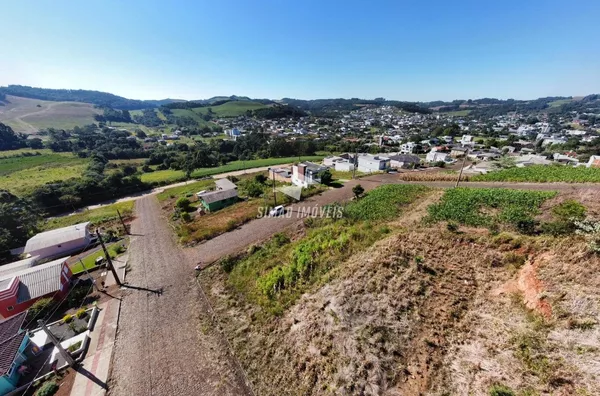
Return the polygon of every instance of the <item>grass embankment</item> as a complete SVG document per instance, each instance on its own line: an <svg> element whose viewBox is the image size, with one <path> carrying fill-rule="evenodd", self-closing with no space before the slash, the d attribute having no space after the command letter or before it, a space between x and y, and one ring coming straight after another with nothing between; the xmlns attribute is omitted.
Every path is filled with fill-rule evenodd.
<svg viewBox="0 0 600 396"><path fill-rule="evenodd" d="M471 177L471 181L504 182L538 182L542 183L555 182L582 183L600 183L600 168L575 167L558 165L550 166L537 165L533 166L520 168L510 168L492 172L482 175Z"/></svg>
<svg viewBox="0 0 600 396"><path fill-rule="evenodd" d="M73 274L77 274L97 268L96 263L96 259L99 257L104 257L104 253L101 247L98 250L72 264L70 268ZM126 245L127 241L121 240L111 244L107 246L107 249L112 260L121 254L126 250L122 246Z"/></svg>
<svg viewBox="0 0 600 396"><path fill-rule="evenodd" d="M338 263L371 245L391 231L386 222L397 217L406 205L424 196L430 189L420 186L386 185L372 191L359 201L352 202L345 206L344 216L339 220L334 217L337 211L331 205L331 218L310 218L305 221L308 228L307 236L292 242L285 235L279 234L261 247L255 247L249 255L237 261L233 258L223 259L222 268L229 273L227 283L236 293L252 304L257 304L267 309L269 314L280 314L311 286L326 279L328 272Z"/></svg>
<svg viewBox="0 0 600 396"><path fill-rule="evenodd" d="M93 227L102 226L107 226L111 224L116 224L119 228L120 226L117 210L119 210L124 220L129 220L133 215L133 211L134 201L128 201L105 206L98 208L77 213L72 215L52 218L46 220L42 227L42 230L49 230L68 226L88 221L91 222Z"/></svg>
<svg viewBox="0 0 600 396"><path fill-rule="evenodd" d="M289 163L298 162L299 157L286 157L282 158L272 158L241 161L234 161L222 166L209 168L203 168L195 170L190 177L194 178L199 178L217 174L242 170L260 167L279 165ZM177 170L161 170L148 173L144 173L141 177L142 182L159 185L178 182L185 180L185 172ZM303 161L319 161L323 159L323 156L308 156L299 158Z"/></svg>
<svg viewBox="0 0 600 396"><path fill-rule="evenodd" d="M555 196L555 192L528 191L522 190L498 189L456 188L445 192L440 202L429 207L429 220L434 221L448 221L470 226L495 227L502 225L512 227L525 231L533 227L534 217L539 214L539 209L544 201Z"/></svg>
<svg viewBox="0 0 600 396"><path fill-rule="evenodd" d="M200 191L209 189L214 187L215 183L214 179L209 179L196 182L192 182L184 185L167 189L157 195L157 199L162 202L169 199L183 197L192 197L196 193Z"/></svg>

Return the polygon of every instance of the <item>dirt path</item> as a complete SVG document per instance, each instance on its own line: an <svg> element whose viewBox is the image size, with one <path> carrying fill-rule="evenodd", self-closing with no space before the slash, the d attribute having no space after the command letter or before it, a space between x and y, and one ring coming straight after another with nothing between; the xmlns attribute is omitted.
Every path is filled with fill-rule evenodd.
<svg viewBox="0 0 600 396"><path fill-rule="evenodd" d="M123 298L109 390L109 395L166 395L244 395L248 392L220 334L212 328L206 305L195 282L192 267L174 241L166 219L161 218L158 202L152 197L145 197L136 203L136 219L132 225L132 240L130 250L130 261L131 271L127 276L127 283L140 289L129 289Z"/></svg>

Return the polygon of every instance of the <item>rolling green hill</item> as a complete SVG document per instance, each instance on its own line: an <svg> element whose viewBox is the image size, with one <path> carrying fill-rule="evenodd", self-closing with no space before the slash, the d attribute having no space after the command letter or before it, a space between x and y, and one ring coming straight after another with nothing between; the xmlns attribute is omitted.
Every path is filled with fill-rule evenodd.
<svg viewBox="0 0 600 396"><path fill-rule="evenodd" d="M0 107L0 122L10 126L16 132L21 132L31 134L35 133L41 129L52 127L57 128L68 129L78 126L94 123L94 115L102 113L100 109L95 108L92 104L75 102L57 102L26 98L7 95L5 100Z"/></svg>
<svg viewBox="0 0 600 396"><path fill-rule="evenodd" d="M212 106L210 107L215 115L218 117L236 117L245 114L249 109L250 111L268 107L268 106L257 102L249 101L243 100L245 101L232 101L216 106ZM198 114L207 114L209 107L201 107L192 109L192 111Z"/></svg>

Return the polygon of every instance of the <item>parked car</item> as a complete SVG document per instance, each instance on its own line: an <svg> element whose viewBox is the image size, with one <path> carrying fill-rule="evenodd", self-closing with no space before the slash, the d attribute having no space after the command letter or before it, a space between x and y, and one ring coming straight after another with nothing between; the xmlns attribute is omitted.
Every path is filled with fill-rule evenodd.
<svg viewBox="0 0 600 396"><path fill-rule="evenodd" d="M269 216L274 217L278 216L285 213L285 209L283 205L279 205L270 210L269 215Z"/></svg>

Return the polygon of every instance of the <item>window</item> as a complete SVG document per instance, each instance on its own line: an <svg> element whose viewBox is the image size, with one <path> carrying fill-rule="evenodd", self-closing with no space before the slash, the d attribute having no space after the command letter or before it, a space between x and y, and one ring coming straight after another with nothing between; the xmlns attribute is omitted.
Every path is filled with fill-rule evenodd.
<svg viewBox="0 0 600 396"><path fill-rule="evenodd" d="M57 244L57 248L61 248L63 246L59 244L58 246Z"/></svg>
<svg viewBox="0 0 600 396"><path fill-rule="evenodd" d="M8 306L7 309L7 311L11 311L15 308L12 306Z"/></svg>

